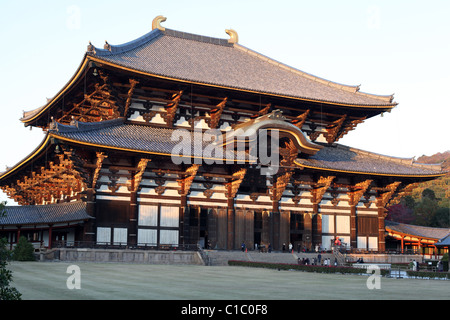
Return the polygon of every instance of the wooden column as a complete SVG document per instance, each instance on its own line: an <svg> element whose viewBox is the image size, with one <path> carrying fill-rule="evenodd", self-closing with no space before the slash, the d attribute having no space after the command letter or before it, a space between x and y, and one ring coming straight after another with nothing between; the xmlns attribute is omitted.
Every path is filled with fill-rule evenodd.
<svg viewBox="0 0 450 320"><path fill-rule="evenodd" d="M384 221L386 213L385 215L385 211L387 210L383 207L379 207L378 210L378 251L382 252L385 251L385 225Z"/></svg>
<svg viewBox="0 0 450 320"><path fill-rule="evenodd" d="M16 243L18 243L20 236L21 230L21 226L17 226L17 236Z"/></svg>
<svg viewBox="0 0 450 320"><path fill-rule="evenodd" d="M179 218L179 244L183 246L185 245L185 222L186 216L185 218L187 206L187 196L183 193L180 198Z"/></svg>
<svg viewBox="0 0 450 320"><path fill-rule="evenodd" d="M378 251L385 252L385 226L386 206L401 183L402 182L394 182L389 184L384 188L382 190L378 190L377 200L378 214Z"/></svg>
<svg viewBox="0 0 450 320"><path fill-rule="evenodd" d="M177 180L179 187L180 200L179 217L179 243L183 245L190 244L194 244L191 230L191 226L189 224L190 219L186 212L187 210L187 201L191 186L194 179L197 174L200 165L194 164L187 168L183 173L179 175L180 179ZM196 226L192 226L198 233L198 225ZM195 238L198 238L198 234L197 234ZM196 242L198 239L194 241Z"/></svg>
<svg viewBox="0 0 450 320"><path fill-rule="evenodd" d="M138 193L140 190L140 185L144 174L148 164L151 160L149 159L141 158L135 169L131 170L130 175L131 173L130 185L129 183L128 189L130 192L129 222L128 231L128 244L132 246L137 246L138 221L139 217L138 197Z"/></svg>
<svg viewBox="0 0 450 320"><path fill-rule="evenodd" d="M272 247L275 250L279 250L281 249L280 236L280 219L279 204L278 200L272 202L272 215L271 213L272 221L272 227L271 231L272 235L271 239Z"/></svg>
<svg viewBox="0 0 450 320"><path fill-rule="evenodd" d="M236 249L235 248L234 238L235 220L234 198L234 197L228 197L227 202L227 249L230 250Z"/></svg>
<svg viewBox="0 0 450 320"><path fill-rule="evenodd" d="M349 198L348 202L350 206L350 242L352 248L357 248L357 212L356 208L361 198L367 190L372 182L372 180L367 180L357 183L353 186L349 187L349 192L347 193Z"/></svg>
<svg viewBox="0 0 450 320"><path fill-rule="evenodd" d="M305 213L304 216L304 226L303 243L303 247L304 245L309 252L313 246L312 239L313 234L312 233L312 216L314 216L310 213Z"/></svg>
<svg viewBox="0 0 450 320"><path fill-rule="evenodd" d="M130 195L130 207L129 218L128 239L128 244L131 246L137 246L138 221L138 210L139 210L137 202L138 194L137 196L137 191L133 191Z"/></svg>
<svg viewBox="0 0 450 320"><path fill-rule="evenodd" d="M327 191L335 177L336 176L326 176L328 177L321 176L316 183L312 184L311 197L312 195L311 201L313 205L313 210L311 216L305 213L304 228L304 238L306 238L302 241L306 244L309 249L313 249L316 244L314 241L315 238L317 242L318 235L313 232L313 219L317 219L316 216L319 215L319 206L326 191Z"/></svg>
<svg viewBox="0 0 450 320"><path fill-rule="evenodd" d="M235 243L235 221L236 217L235 210L235 198L237 194L239 188L245 176L247 169L243 168L238 168L232 175L231 181L226 184L226 192L225 196L227 197L227 217L228 221L227 226L227 249L230 250L237 249L238 244Z"/></svg>
<svg viewBox="0 0 450 320"><path fill-rule="evenodd" d="M96 208L95 193L93 189L94 188L88 188L86 192L87 198L86 206L86 210L87 214L91 216L94 219L90 219L86 222L84 224L83 229L84 227L82 241L93 242L95 241L96 221L95 216L96 218Z"/></svg>
<svg viewBox="0 0 450 320"><path fill-rule="evenodd" d="M49 236L48 245L48 249L52 249L52 229L53 225L51 223L49 226Z"/></svg>

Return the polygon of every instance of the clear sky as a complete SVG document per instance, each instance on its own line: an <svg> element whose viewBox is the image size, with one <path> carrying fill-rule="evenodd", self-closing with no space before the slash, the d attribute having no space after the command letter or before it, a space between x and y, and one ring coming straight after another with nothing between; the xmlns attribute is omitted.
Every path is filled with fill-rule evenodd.
<svg viewBox="0 0 450 320"><path fill-rule="evenodd" d="M150 31L153 18L161 14L168 18L162 25L168 28L208 36L228 39L225 29L232 28L238 32L240 44L293 67L329 80L350 85L360 85L363 92L386 95L395 93L395 101L400 104L390 113L368 120L346 135L339 143L386 155L410 158L449 150L450 104L448 97L450 90L450 0L412 1L361 1L243 0L213 1L209 0L85 1L0 1L0 98L0 131L3 137L0 155L0 172L8 166L13 166L33 151L44 138L42 130L25 128L19 120L23 112L34 109L46 103L46 98L52 98L69 80L81 62L89 41L101 48L106 40L111 44L120 44L133 40Z"/></svg>

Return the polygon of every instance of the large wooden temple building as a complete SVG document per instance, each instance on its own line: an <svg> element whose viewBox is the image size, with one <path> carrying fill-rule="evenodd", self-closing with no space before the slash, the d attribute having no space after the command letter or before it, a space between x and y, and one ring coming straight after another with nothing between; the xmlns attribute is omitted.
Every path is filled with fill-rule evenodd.
<svg viewBox="0 0 450 320"><path fill-rule="evenodd" d="M270 244L275 251L290 243L310 249L319 246L327 250L336 236L351 249L385 250L385 218L386 206L411 190L415 183L439 177L444 174L439 166L416 163L413 159L404 159L376 154L338 144L339 139L368 119L388 112L397 105L390 94L386 96L363 93L360 88L331 82L280 63L241 45L235 30L226 30L227 39L219 39L167 29L160 24L166 20L160 16L153 20L152 31L135 40L121 45L104 44L102 48L89 44L81 64L67 84L43 106L23 114L21 121L24 125L40 128L46 133L42 143L22 161L0 174L0 188L20 206L6 208L6 217L0 219L0 236L6 236L13 244L21 234L52 248L57 240L78 244L172 247L197 244L219 249L238 249L243 242L248 247ZM252 148L263 135L268 141L267 145L257 144L257 153ZM261 160L268 153L276 163Z"/></svg>

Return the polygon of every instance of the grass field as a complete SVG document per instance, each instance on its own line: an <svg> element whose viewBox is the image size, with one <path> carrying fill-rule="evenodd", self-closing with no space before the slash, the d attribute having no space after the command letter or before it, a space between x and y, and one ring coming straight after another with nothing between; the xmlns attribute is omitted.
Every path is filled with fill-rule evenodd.
<svg viewBox="0 0 450 320"><path fill-rule="evenodd" d="M60 262L13 262L7 266L13 273L12 285L20 291L24 300L180 300L325 300L389 300L393 299L416 300L431 299L429 300L450 299L450 282L445 280L433 280L380 278L380 289L368 289L367 285L368 275L319 274L295 271L282 271L254 268L223 266L165 265L98 263L76 263L80 270L79 279L80 289L68 289L67 279L73 275L66 270L72 263Z"/></svg>

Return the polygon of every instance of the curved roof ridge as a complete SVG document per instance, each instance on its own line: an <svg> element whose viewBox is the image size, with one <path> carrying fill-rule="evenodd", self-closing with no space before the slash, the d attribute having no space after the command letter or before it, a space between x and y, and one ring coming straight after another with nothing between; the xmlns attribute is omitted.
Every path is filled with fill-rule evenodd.
<svg viewBox="0 0 450 320"><path fill-rule="evenodd" d="M87 49L87 53L91 55L102 56L106 56L123 53L132 50L153 40L161 36L164 32L158 29L155 29L134 40L118 45L111 45L106 41L103 49L96 47L89 42L88 48Z"/></svg>
<svg viewBox="0 0 450 320"><path fill-rule="evenodd" d="M134 49L142 45L148 44L150 42L164 35L169 36L212 44L218 45L229 46L233 46L233 44L229 43L227 39L218 38L206 36L165 28L164 30L154 29L140 37L134 40L127 42L123 44L116 45L112 45L105 41L104 48L99 48L89 43L87 51L88 54L99 56L106 56L123 53Z"/></svg>
<svg viewBox="0 0 450 320"><path fill-rule="evenodd" d="M109 120L105 120L97 122L89 122L73 121L68 125L62 124L58 122L54 121L50 124L49 131L52 132L61 132L65 133L74 132L81 132L93 130L115 126L125 123L125 118L120 117L118 118Z"/></svg>

